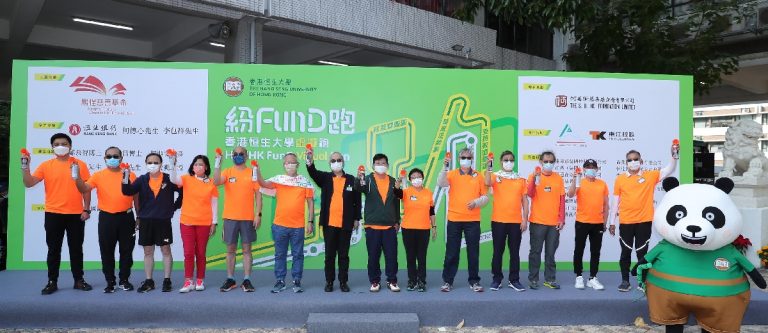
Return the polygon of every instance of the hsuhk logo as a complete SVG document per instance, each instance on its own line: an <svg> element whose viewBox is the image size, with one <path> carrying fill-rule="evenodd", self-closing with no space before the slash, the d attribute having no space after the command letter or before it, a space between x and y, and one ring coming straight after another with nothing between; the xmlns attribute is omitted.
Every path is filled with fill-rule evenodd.
<svg viewBox="0 0 768 333"><path fill-rule="evenodd" d="M100 79L94 76L90 75L87 77L78 76L73 82L70 86L75 88L74 92L93 92L102 95L107 95L108 93L113 96L120 95L125 95L127 90L122 83L117 83L109 88L109 90L107 90L104 84Z"/></svg>
<svg viewBox="0 0 768 333"><path fill-rule="evenodd" d="M229 77L224 81L223 88L225 94L231 97L237 97L242 93L243 89L243 83L241 79L237 77Z"/></svg>

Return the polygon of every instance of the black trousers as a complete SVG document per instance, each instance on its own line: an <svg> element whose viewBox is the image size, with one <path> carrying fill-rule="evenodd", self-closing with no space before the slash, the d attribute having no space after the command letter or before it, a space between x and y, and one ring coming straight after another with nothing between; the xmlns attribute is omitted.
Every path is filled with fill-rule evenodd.
<svg viewBox="0 0 768 333"><path fill-rule="evenodd" d="M619 262L623 281L629 281L631 258L631 254L634 247L638 261L640 261L644 257L648 250L652 227L652 221L632 224L621 224L619 227L621 253ZM631 275L636 276L636 270L634 268Z"/></svg>
<svg viewBox="0 0 768 333"><path fill-rule="evenodd" d="M135 221L133 213L109 213L104 211L100 211L98 229L100 253L101 253L102 271L107 282L114 283L116 279L115 274L115 248L119 243L119 260L120 264L119 277L121 281L129 279L133 262L132 253L134 249L136 241L136 236Z"/></svg>
<svg viewBox="0 0 768 333"><path fill-rule="evenodd" d="M397 243L397 230L393 227L383 230L378 230L370 228L365 228L366 238L366 244L368 255L368 262L367 266L370 283L381 283L381 278L380 259L383 251L385 262L385 271L387 282L397 283L397 273L398 269L397 252L398 248Z"/></svg>
<svg viewBox="0 0 768 333"><path fill-rule="evenodd" d="M491 264L492 273L494 282L499 283L503 280L504 276L502 270L502 263L503 257L506 247L510 248L509 263L509 274L508 278L510 282L519 282L520 261L519 252L522 235L520 228L521 223L503 223L492 221L491 225L492 229L493 248L493 252Z"/></svg>
<svg viewBox="0 0 768 333"><path fill-rule="evenodd" d="M349 251L352 231L330 226L323 226L323 234L325 245L325 270L326 282L333 283L336 276L335 267L336 259L338 256L338 267L339 265L338 278L339 282L344 283L348 282L349 260Z"/></svg>
<svg viewBox="0 0 768 333"><path fill-rule="evenodd" d="M602 244L602 239L604 232L604 223L585 223L577 221L575 223L575 244L573 261L574 267L574 272L577 276L581 276L583 271L583 264L582 259L587 239L589 239L590 247L590 277L595 277L597 274L599 269L600 255Z"/></svg>
<svg viewBox="0 0 768 333"><path fill-rule="evenodd" d="M468 281L470 284L479 283L480 279L479 272L479 255L480 233L480 221L464 222L454 222L449 220L446 229L446 248L442 276L444 282L453 284L455 276L458 270L462 236L462 232L466 242L466 249L467 255Z"/></svg>
<svg viewBox="0 0 768 333"><path fill-rule="evenodd" d="M85 222L80 220L80 214L62 214L46 212L44 219L44 225L46 233L46 241L48 248L47 258L48 278L51 281L57 281L59 276L59 272L61 260L61 250L65 234L66 234L70 260L71 271L75 281L82 279L84 274L83 269L83 252L84 230Z"/></svg>
<svg viewBox="0 0 768 333"><path fill-rule="evenodd" d="M408 229L402 228L402 234L403 242L406 253L408 276L409 283L426 282L427 251L429 243L430 233L430 229Z"/></svg>

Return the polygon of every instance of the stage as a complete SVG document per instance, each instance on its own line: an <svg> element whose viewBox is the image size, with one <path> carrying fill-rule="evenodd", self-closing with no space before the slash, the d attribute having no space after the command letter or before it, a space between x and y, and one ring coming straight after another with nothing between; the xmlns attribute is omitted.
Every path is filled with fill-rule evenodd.
<svg viewBox="0 0 768 333"><path fill-rule="evenodd" d="M0 271L0 325L4 328L176 328L301 327L306 323L309 313L416 313L422 326L454 326L463 319L467 326L570 325L630 325L637 316L643 316L648 323L646 302L638 291L620 293L616 289L620 279L618 272L604 272L598 276L606 287L605 291L578 290L573 287L573 274L564 272L558 273L561 290L542 289L516 292L509 288L496 291L489 291L490 272L481 272L484 293L471 292L466 281L466 273L457 275L454 292L440 293L440 271L428 272L428 292L405 292L406 274L402 269L399 275L402 291L394 294L383 287L379 293L369 293L366 271L350 271L351 293L340 293L337 283L333 293L324 293L324 273L320 270L306 271L303 280L305 293L295 294L289 289L279 294L270 294L274 279L271 271L258 271L251 277L257 291L245 294L240 288L223 294L218 289L226 274L221 271L212 271L206 279L207 291L182 294L178 292L182 282L182 272L178 267L173 276L174 292L164 293L157 289L145 294L118 290L113 294L103 294L105 284L101 271L86 271L86 279L95 289L88 292L72 290L72 278L68 271L62 271L58 292L48 296L39 295L46 282L46 273L42 271ZM744 325L768 325L768 293L753 288L752 301L744 320ZM143 277L143 271L134 271L131 280L137 289ZM159 289L161 280L156 269L155 280Z"/></svg>

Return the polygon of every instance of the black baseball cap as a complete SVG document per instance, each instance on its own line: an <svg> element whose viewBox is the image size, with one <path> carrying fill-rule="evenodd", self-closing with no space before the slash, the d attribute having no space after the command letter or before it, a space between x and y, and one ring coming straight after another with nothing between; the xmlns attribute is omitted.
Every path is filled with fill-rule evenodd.
<svg viewBox="0 0 768 333"><path fill-rule="evenodd" d="M598 166L597 162L593 159L588 159L583 163L583 166L584 168L588 168L592 167L597 168Z"/></svg>

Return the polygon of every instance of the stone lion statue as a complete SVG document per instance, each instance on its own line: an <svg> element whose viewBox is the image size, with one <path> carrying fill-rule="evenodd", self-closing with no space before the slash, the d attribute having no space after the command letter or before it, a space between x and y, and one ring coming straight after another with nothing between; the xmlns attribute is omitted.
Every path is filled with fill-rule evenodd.
<svg viewBox="0 0 768 333"><path fill-rule="evenodd" d="M763 134L762 125L752 120L738 120L731 125L726 131L724 147L724 166L718 177L728 177L733 179L735 183L756 184L761 181L768 180L768 159L762 152L759 146L759 140Z"/></svg>

